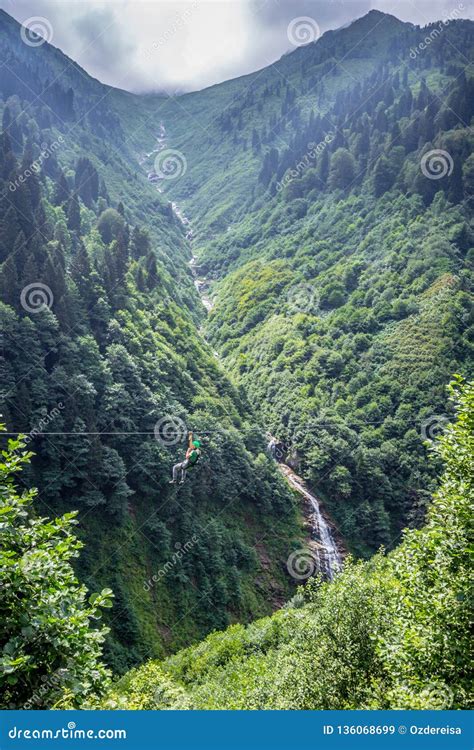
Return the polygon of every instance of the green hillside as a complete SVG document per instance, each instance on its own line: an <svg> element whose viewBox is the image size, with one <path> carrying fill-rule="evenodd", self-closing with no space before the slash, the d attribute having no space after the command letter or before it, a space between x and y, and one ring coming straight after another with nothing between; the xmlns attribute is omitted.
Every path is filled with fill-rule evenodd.
<svg viewBox="0 0 474 750"><path fill-rule="evenodd" d="M305 534L292 494L266 455L259 422L197 331L204 314L189 268L191 254L180 222L167 200L160 197L140 166L108 98L108 91L50 46L29 47L19 41L19 26L2 12L1 52L9 61L0 82L2 129L0 151L0 268L2 347L2 414L9 433L23 432L34 455L31 467L24 470L23 483L42 488L35 501L37 512L51 517L73 510L79 511L79 536L87 544L75 567L90 591L113 587L115 598L105 656L118 673L150 656L162 656L197 640L215 628L271 613L293 590L284 566L290 550ZM172 465L184 457L190 428L203 443L204 458L183 487L169 486ZM132 95L113 91L118 101ZM65 73L55 82L62 65Z"/></svg>
<svg viewBox="0 0 474 750"><path fill-rule="evenodd" d="M204 331L237 383L244 388L266 428L299 457L301 472L324 498L352 552L368 557L382 544L392 545L405 525L419 525L436 475L426 461L423 440L437 432L450 414L444 391L452 372L472 373L473 320L472 315L472 125L474 85L471 66L474 26L471 21L452 21L422 54L412 55L429 32L375 11L344 29L326 34L316 43L300 48L263 71L176 100L156 101L157 118L167 131L167 146L181 150L188 167L180 179L161 183L168 196L177 201L190 220L201 275L208 279L215 304Z"/></svg>
<svg viewBox="0 0 474 750"><path fill-rule="evenodd" d="M474 389L467 385L461 395L455 386L457 420L435 448L445 467L440 486L433 500L425 527L420 531L407 531L399 547L387 556L379 553L368 562L350 563L334 583L320 585L315 579L306 585L288 605L274 615L245 627L237 624L162 662L151 662L122 678L101 706L105 708L155 709L297 709L301 710L360 709L456 709L469 707L471 679L465 663L469 651L470 581L469 539L471 534L469 516L474 491L472 457L474 453Z"/></svg>

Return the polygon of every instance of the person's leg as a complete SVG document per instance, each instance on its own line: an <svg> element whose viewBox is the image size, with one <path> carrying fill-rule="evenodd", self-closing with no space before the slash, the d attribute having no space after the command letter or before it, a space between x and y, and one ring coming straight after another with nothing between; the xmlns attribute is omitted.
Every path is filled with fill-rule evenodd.
<svg viewBox="0 0 474 750"><path fill-rule="evenodd" d="M181 465L181 478L180 483L184 483L184 482L186 478L186 469L188 468L189 464L188 460L185 460Z"/></svg>
<svg viewBox="0 0 474 750"><path fill-rule="evenodd" d="M173 483L178 481L178 476L180 472L182 465L182 463L177 463L177 464L173 466L172 473L172 479Z"/></svg>

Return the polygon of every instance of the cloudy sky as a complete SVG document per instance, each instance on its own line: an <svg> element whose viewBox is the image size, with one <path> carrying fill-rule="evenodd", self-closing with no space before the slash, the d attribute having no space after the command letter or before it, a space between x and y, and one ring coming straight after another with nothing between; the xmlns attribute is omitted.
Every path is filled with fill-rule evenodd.
<svg viewBox="0 0 474 750"><path fill-rule="evenodd" d="M46 24L47 38L92 75L108 84L135 91L184 91L195 90L266 66L292 48L287 32L289 23L295 18L308 17L316 22L321 32L339 27L375 8L420 25L453 16L474 19L474 0L0 0L0 6L22 23L33 17L41 17L38 24Z"/></svg>

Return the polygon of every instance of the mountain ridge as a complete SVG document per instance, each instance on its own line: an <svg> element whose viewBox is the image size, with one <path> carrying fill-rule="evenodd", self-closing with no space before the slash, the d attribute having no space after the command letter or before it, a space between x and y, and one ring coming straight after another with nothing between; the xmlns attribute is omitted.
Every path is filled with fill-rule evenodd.
<svg viewBox="0 0 474 750"><path fill-rule="evenodd" d="M247 79L257 75L289 55L299 52L301 48L290 49L279 58L269 65L265 65L249 73L220 81L200 89L184 92L180 94L162 93L150 90L138 93L112 85L106 84L83 68L72 58L59 47L52 42L45 39L46 48L50 48L66 60L67 67L71 67L92 81L109 90L139 98L144 97L156 97L160 98L169 96L178 98L210 90L217 86ZM415 26L409 22L402 21L392 14L373 9L353 20L343 27L328 30L310 45L319 44L326 35L336 34L351 27L362 28L367 25L368 21L376 20L376 25L384 20L396 21L398 26ZM8 24L14 27L15 33L21 30L22 24L4 9L0 9L0 19L4 18Z"/></svg>
<svg viewBox="0 0 474 750"><path fill-rule="evenodd" d="M251 394L269 432L297 449L311 480L359 554L370 554L378 544L388 544L405 523L420 523L423 503L415 488L423 472L422 440L428 415L445 412L443 389L453 370L468 374L472 356L468 282L473 234L469 206L472 105L473 71L463 63L472 53L474 23L460 19L444 27L443 34L420 58L409 54L427 32L401 22L398 35L390 32L382 54L367 42L368 53L351 61L358 85L335 63L318 63L313 54L322 44L304 46L284 59L292 76L279 83L271 65L255 85L236 94L223 83L177 122L171 103L158 109L169 134L169 143L187 156L188 170L182 178L168 190L190 216L194 251L209 284L214 306L204 329L236 380ZM409 370L411 381L405 389L385 380L384 373L395 370L388 344L390 325L398 331L404 343L393 347L393 358ZM428 155L441 152L451 174L438 182L420 169ZM438 310L425 305L423 294L446 278L453 278ZM380 474L376 483L362 467L375 461L378 454ZM354 493L364 509L358 519L349 507ZM314 61L314 81L307 67L294 64L298 57ZM334 32L331 38L335 53L346 46ZM417 263L423 281L408 281ZM323 146L314 158L308 158L311 143ZM360 356L364 374L357 383L356 362ZM377 533L355 532L354 526L378 529ZM432 375L426 376L421 363L431 361ZM326 429L327 414L336 422L333 430ZM442 319L456 344L443 335ZM368 19L372 28L385 16ZM403 471L394 457L401 450ZM371 403L369 383L378 395ZM434 226L444 239L434 241ZM372 435L370 411L376 416ZM405 481L411 487L403 500ZM336 467L338 452L345 462ZM369 552L364 535L374 545Z"/></svg>

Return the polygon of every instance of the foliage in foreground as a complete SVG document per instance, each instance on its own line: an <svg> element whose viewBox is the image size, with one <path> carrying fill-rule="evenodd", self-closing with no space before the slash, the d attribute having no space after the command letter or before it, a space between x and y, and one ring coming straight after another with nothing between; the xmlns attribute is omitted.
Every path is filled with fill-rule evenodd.
<svg viewBox="0 0 474 750"><path fill-rule="evenodd" d="M70 563L82 546L72 532L75 512L52 520L36 517L31 512L31 506L36 490L18 492L15 486L15 476L32 455L21 450L26 444L20 440L9 440L8 449L3 451L0 466L0 680L1 705L5 708L48 708L66 691L71 707L79 707L91 694L100 692L107 684L109 673L101 662L102 644L108 629L91 627L91 622L100 618L99 607L111 607L111 591L107 589L87 599L87 589L78 582Z"/></svg>
<svg viewBox="0 0 474 750"><path fill-rule="evenodd" d="M125 676L111 692L103 706L138 709L338 709L373 708L390 709L467 708L470 680L466 665L469 642L469 508L474 488L472 460L474 453L474 384L462 385L459 377L450 389L457 410L457 420L433 448L446 465L441 484L433 500L424 529L406 531L400 547L385 557L382 551L368 562L350 562L333 583L320 584L313 578L288 607L249 626L235 625L220 633L214 633L200 643L161 662L151 662Z"/></svg>

